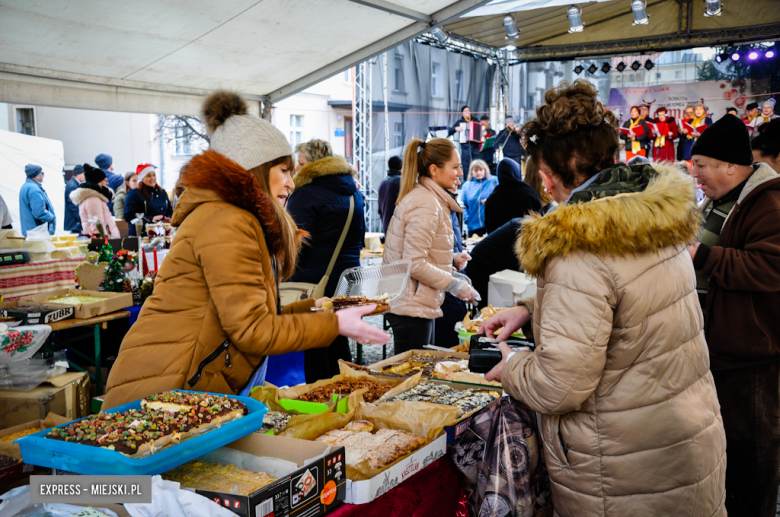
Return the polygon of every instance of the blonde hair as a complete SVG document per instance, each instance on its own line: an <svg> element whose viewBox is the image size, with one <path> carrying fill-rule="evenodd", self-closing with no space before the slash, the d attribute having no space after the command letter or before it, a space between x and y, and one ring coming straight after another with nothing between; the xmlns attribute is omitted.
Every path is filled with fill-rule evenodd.
<svg viewBox="0 0 780 517"><path fill-rule="evenodd" d="M406 195L411 192L417 182L420 175L430 177L430 168L432 164L442 168L452 157L452 153L455 149L453 142L447 139L435 138L427 142L415 136L407 145L404 155L400 190L396 204L399 204Z"/></svg>
<svg viewBox="0 0 780 517"><path fill-rule="evenodd" d="M269 185L270 170L277 165L284 164L291 170L295 169L291 154L260 165L248 171L255 177L264 193L268 196L275 216L279 222L282 245L278 258L279 271L281 279L285 280L291 277L295 270L302 239L299 235L297 226L291 216L278 201L272 198Z"/></svg>
<svg viewBox="0 0 780 517"><path fill-rule="evenodd" d="M695 113L695 109L701 107L703 110L705 115L707 115L707 107L702 104L696 104L694 107L694 111Z"/></svg>
<svg viewBox="0 0 780 517"><path fill-rule="evenodd" d="M491 175L490 169L487 163L484 160L478 159L472 161L469 168L468 175L468 180L472 180L473 176L473 172L476 168L480 168L485 171L485 179L489 179Z"/></svg>
<svg viewBox="0 0 780 517"><path fill-rule="evenodd" d="M538 192L542 206L549 204L552 200L550 194L546 192L542 178L538 167L532 157L525 162L525 170L524 181Z"/></svg>
<svg viewBox="0 0 780 517"><path fill-rule="evenodd" d="M309 141L302 143L296 146L295 151L297 153L303 154L309 163L319 160L323 158L333 156L333 150L329 142L317 139L313 139Z"/></svg>

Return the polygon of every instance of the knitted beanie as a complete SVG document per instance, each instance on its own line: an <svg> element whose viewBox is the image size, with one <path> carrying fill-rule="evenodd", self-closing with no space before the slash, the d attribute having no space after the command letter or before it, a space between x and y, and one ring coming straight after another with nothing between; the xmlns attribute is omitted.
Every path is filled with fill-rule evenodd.
<svg viewBox="0 0 780 517"><path fill-rule="evenodd" d="M268 122L255 115L248 114L248 108L245 100L237 93L225 91L216 91L204 101L203 112L208 131L211 135L210 148L231 159L247 170L282 157L292 155L291 146L281 131Z"/></svg>
<svg viewBox="0 0 780 517"><path fill-rule="evenodd" d="M113 159L110 155L103 153L100 154L95 157L95 162L98 167L102 169L108 169L113 164Z"/></svg>
<svg viewBox="0 0 780 517"><path fill-rule="evenodd" d="M699 138L695 141L691 149L691 156L698 155L710 157L724 162L742 165L752 165L753 161L751 144L747 126L738 118L731 114L726 114L713 124L706 128Z"/></svg>
<svg viewBox="0 0 780 517"><path fill-rule="evenodd" d="M27 178L33 178L38 176L44 170L40 166L32 164L26 164L25 167L25 173Z"/></svg>
<svg viewBox="0 0 780 517"><path fill-rule="evenodd" d="M92 167L90 164L86 163L82 166L84 167L85 180L90 183L97 184L106 179L106 175L104 171L100 168Z"/></svg>
<svg viewBox="0 0 780 517"><path fill-rule="evenodd" d="M86 173L85 172L84 168L82 165L78 164L73 167L72 173L72 177L73 176Z"/></svg>

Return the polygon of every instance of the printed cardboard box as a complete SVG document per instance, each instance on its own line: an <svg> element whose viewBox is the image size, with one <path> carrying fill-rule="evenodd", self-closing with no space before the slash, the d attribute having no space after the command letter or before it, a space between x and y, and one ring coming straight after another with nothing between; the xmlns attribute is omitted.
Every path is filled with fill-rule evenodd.
<svg viewBox="0 0 780 517"><path fill-rule="evenodd" d="M31 313L15 311L16 307L28 305L33 305L29 302L12 301L0 303L0 316L7 317L14 317L17 321L21 321L21 325L32 325L47 324L66 319L73 318L75 311L73 307L47 308L40 312Z"/></svg>
<svg viewBox="0 0 780 517"><path fill-rule="evenodd" d="M346 496L345 503L350 504L364 504L372 501L395 487L399 484L440 458L446 453L447 441L447 435L442 435L435 440L371 479L356 481L347 480L346 487Z"/></svg>
<svg viewBox="0 0 780 517"><path fill-rule="evenodd" d="M85 319L102 315L118 311L133 305L132 294L82 290L71 288L50 291L44 294L34 295L20 298L19 302L24 303L25 301L39 303L46 307L58 309L70 307L74 309L74 317L80 319ZM80 304L75 306L59 304L49 301L51 299L65 296L91 296L100 297L106 299L96 302Z"/></svg>
<svg viewBox="0 0 780 517"><path fill-rule="evenodd" d="M230 449L258 457L277 458L295 463L299 468L288 475L284 475L272 483L247 496L201 490L194 491L227 508L241 517L318 517L332 510L341 504L346 496L345 447L338 447L333 450L326 444L292 438L254 433L210 454L208 459L217 457L223 449Z"/></svg>
<svg viewBox="0 0 780 517"><path fill-rule="evenodd" d="M52 413L66 417L68 421L77 419L89 414L89 397L90 381L86 372L70 372L53 377L38 387L27 391L7 390L0 390L0 430L28 422L45 418L48 413Z"/></svg>

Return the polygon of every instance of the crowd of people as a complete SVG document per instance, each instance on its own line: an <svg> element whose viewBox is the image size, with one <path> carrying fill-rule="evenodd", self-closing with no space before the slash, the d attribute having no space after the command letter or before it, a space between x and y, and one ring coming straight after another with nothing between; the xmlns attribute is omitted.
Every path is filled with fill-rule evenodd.
<svg viewBox="0 0 780 517"><path fill-rule="evenodd" d="M397 353L433 344L449 348L458 342L454 327L471 306L485 306L490 274L510 268L537 278L537 294L487 320L480 331L504 340L520 328L536 345L535 351L514 351L501 342L503 361L486 376L539 414L555 509L559 515L774 515L780 478L780 331L775 323L780 310L780 124L772 101L749 105L745 120L730 112L713 122L702 105L691 106L679 123L662 107L649 119L649 106L634 106L622 129L588 82L577 81L548 90L535 118L518 128L511 118L497 136L482 119L480 140L465 139L459 149L451 138L410 139L402 157L392 157L379 191L378 209L385 235L383 263L411 260L409 285L386 316ZM293 150L280 130L249 112L240 95L217 91L204 102L204 118L211 137L210 149L193 157L180 173L174 209L151 164L140 164L135 173L114 174L110 155L100 154L93 165L76 166L66 188L66 230L94 235L98 219L111 237L118 234L115 220L169 221L178 228L174 245L160 268L155 289L123 342L107 382L106 409L174 387L242 395L265 381L267 356L304 350L306 383L338 375L338 359L351 360L348 338L364 344L387 344L390 335L361 320L374 306L331 312L312 311L333 295L341 272L358 265L365 232L365 205L353 167L324 141L312 139ZM39 166L29 165L19 199L23 232L46 223L53 233L55 218ZM470 108L465 107L450 135L474 129ZM469 254L464 252L463 235L484 237ZM505 158L493 164L497 148Z"/></svg>

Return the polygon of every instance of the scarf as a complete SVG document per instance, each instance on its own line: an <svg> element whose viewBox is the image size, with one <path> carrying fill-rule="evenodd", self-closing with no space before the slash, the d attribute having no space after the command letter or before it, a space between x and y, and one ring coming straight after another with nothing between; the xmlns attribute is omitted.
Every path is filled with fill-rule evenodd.
<svg viewBox="0 0 780 517"><path fill-rule="evenodd" d="M623 164L618 164L603 170L597 174L597 178L584 190L573 193L567 204L580 203L613 196L620 194L641 192L646 189L650 181L659 174L650 164L635 165L630 167Z"/></svg>
<svg viewBox="0 0 780 517"><path fill-rule="evenodd" d="M694 117L689 120L691 120L690 125L695 128L697 128L703 125L706 117L706 113L704 116L698 117L694 116ZM691 140L695 140L698 138L694 138L692 134L688 134L687 139Z"/></svg>
<svg viewBox="0 0 780 517"><path fill-rule="evenodd" d="M654 146L659 147L665 147L665 138L669 131L666 121L660 122L659 120L657 123L660 134L656 137Z"/></svg>
<svg viewBox="0 0 780 517"><path fill-rule="evenodd" d="M631 141L632 153L636 154L640 152L641 148L641 143L637 140ZM641 124L641 118L635 119L637 120L631 119L630 121L630 125L629 129L634 129L637 125Z"/></svg>
<svg viewBox="0 0 780 517"><path fill-rule="evenodd" d="M92 190L96 191L101 194L110 202L114 196L112 190L105 186L85 181L79 185L79 188L83 188Z"/></svg>

